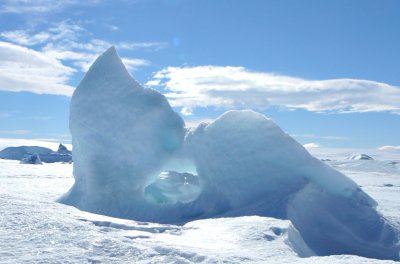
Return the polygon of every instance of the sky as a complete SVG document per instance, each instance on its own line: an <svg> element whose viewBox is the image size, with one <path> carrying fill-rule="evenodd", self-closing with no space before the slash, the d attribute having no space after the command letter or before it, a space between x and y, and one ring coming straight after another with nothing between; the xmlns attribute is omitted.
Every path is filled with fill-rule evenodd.
<svg viewBox="0 0 400 264"><path fill-rule="evenodd" d="M200 122L213 120L227 110L238 109L253 109L273 119L282 129L308 148L371 148L400 153L400 0L326 0L274 0L233 1L229 0L85 0L0 0L0 138L4 144L29 140L71 143L68 125L70 97L95 58L113 44L130 73L144 86L158 90L166 96L174 109L179 112L188 126L194 126Z"/></svg>

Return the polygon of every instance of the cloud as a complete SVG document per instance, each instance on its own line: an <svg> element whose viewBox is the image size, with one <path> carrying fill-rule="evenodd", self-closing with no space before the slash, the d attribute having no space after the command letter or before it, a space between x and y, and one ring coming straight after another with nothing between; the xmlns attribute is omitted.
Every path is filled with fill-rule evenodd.
<svg viewBox="0 0 400 264"><path fill-rule="evenodd" d="M73 6L81 6L97 4L103 2L100 0L87 0L83 1L79 0L56 0L58 1L50 0L3 0L0 4L0 13L14 13L18 14L31 13L37 13L41 14L51 12L60 11L68 7Z"/></svg>
<svg viewBox="0 0 400 264"><path fill-rule="evenodd" d="M315 143L306 143L308 144L304 144L303 146L308 149L313 148L318 148L321 146L319 144Z"/></svg>
<svg viewBox="0 0 400 264"><path fill-rule="evenodd" d="M54 94L58 95L71 96L73 92L73 88L68 84L76 72L86 72L97 57L101 53L114 44L114 43L104 40L90 38L91 34L78 22L73 22L69 20L65 20L58 23L51 24L50 27L41 31L24 30L6 31L0 33L0 37L7 41L0 41L0 91L11 91L16 92L25 91L40 94ZM162 42L122 42L120 43L115 43L118 49L127 50L146 49L157 50L168 45ZM137 58L123 57L122 59L128 70L133 71L151 64L151 62L147 60Z"/></svg>
<svg viewBox="0 0 400 264"><path fill-rule="evenodd" d="M147 66L151 64L150 61L142 59L136 59L126 58L122 58L122 61L126 67L129 71L133 71L137 69L138 67Z"/></svg>
<svg viewBox="0 0 400 264"><path fill-rule="evenodd" d="M314 112L330 112L339 113L362 112L383 112L400 113L400 88L387 84L368 80L348 79L311 80L265 72L254 72L243 67L221 66L209 66L183 67L168 67L154 74L153 79L148 82L147 86L160 86L166 90L165 94L174 107L184 107L192 109L198 107L215 107L227 109L235 109L248 108L258 110L263 110L272 106L288 109L303 109Z"/></svg>
<svg viewBox="0 0 400 264"><path fill-rule="evenodd" d="M349 140L349 138L348 137L330 136L321 136L310 134L291 134L292 137L299 138L308 138L315 139L332 140Z"/></svg>
<svg viewBox="0 0 400 264"><path fill-rule="evenodd" d="M400 146L396 146L386 145L387 146L382 146L378 148L378 150L385 151L400 151Z"/></svg>
<svg viewBox="0 0 400 264"><path fill-rule="evenodd" d="M0 112L0 118L7 118L11 116L9 113L4 113Z"/></svg>
<svg viewBox="0 0 400 264"><path fill-rule="evenodd" d="M46 56L42 53L34 50L9 43L0 41L0 91L10 91L15 92L26 91L41 94L53 94L70 96L73 92L73 87L66 84L71 75L76 71L73 68L63 65L59 60Z"/></svg>
<svg viewBox="0 0 400 264"><path fill-rule="evenodd" d="M28 130L0 130L0 134L8 134L21 135L25 135L30 133L30 131Z"/></svg>
<svg viewBox="0 0 400 264"><path fill-rule="evenodd" d="M193 114L191 109L184 107L183 107L180 112L181 112L181 114L185 116L189 116Z"/></svg>

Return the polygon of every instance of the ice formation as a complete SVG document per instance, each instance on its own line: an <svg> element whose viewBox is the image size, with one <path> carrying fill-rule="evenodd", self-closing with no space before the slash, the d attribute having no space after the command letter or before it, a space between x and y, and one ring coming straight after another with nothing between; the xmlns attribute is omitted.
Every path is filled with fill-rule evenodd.
<svg viewBox="0 0 400 264"><path fill-rule="evenodd" d="M36 146L30 146L10 147L6 148L0 152L0 158L5 159L18 160L23 161L24 164L27 158L28 157L32 157L36 155L41 162L49 163L60 162L72 162L72 153L64 145L60 144L58 150L55 152L48 148Z"/></svg>
<svg viewBox="0 0 400 264"><path fill-rule="evenodd" d="M38 154L36 153L32 154L28 154L22 159L20 163L23 164L42 164L41 160Z"/></svg>
<svg viewBox="0 0 400 264"><path fill-rule="evenodd" d="M72 153L71 151L67 149L67 147L62 144L59 144L59 146L57 152L59 154L72 154Z"/></svg>
<svg viewBox="0 0 400 264"><path fill-rule="evenodd" d="M317 255L350 254L386 259L399 259L398 231L375 210L376 202L364 192L352 180L313 157L298 143L284 132L271 120L262 115L249 110L227 112L210 124L202 123L195 129L186 131L182 120L172 109L164 96L153 90L142 88L127 72L114 48L110 48L96 60L76 90L71 100L70 123L74 149L74 186L60 201L91 212L138 220L168 223L183 223L194 219L225 216L262 215L290 220L311 250Z"/></svg>
<svg viewBox="0 0 400 264"><path fill-rule="evenodd" d="M373 158L368 155L364 154L354 154L352 155L347 159L352 160L374 160Z"/></svg>
<svg viewBox="0 0 400 264"><path fill-rule="evenodd" d="M22 160L26 155L31 154L31 155L35 153L39 154L48 154L52 153L52 150L48 148L36 146L21 146L17 147L9 147L4 149L0 151L0 158L5 159L18 160Z"/></svg>

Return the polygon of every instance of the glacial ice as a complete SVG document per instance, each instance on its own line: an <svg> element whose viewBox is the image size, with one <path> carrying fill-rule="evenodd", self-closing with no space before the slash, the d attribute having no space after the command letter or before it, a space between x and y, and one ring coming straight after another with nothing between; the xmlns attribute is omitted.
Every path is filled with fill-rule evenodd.
<svg viewBox="0 0 400 264"><path fill-rule="evenodd" d="M21 160L23 159L25 155L30 154L36 153L40 155L41 154L48 154L52 153L52 150L48 148L36 146L21 146L17 147L8 147L0 151L0 158L5 159L17 160Z"/></svg>
<svg viewBox="0 0 400 264"><path fill-rule="evenodd" d="M352 155L347 159L352 160L374 160L373 158L368 155L364 154L354 154Z"/></svg>
<svg viewBox="0 0 400 264"><path fill-rule="evenodd" d="M8 147L0 151L0 158L5 159L17 160L24 161L21 163L26 163L28 157L33 157L33 159L36 155L38 159L42 162L48 163L61 162L72 162L72 152L67 149L63 144L59 144L58 150L55 152L48 148L37 146L26 146L12 147Z"/></svg>
<svg viewBox="0 0 400 264"><path fill-rule="evenodd" d="M129 75L113 47L97 59L77 88L71 100L70 125L74 150L74 170L75 184L67 194L60 198L61 202L92 212L117 217L163 223L183 223L200 218L258 215L291 220L294 233L298 232L310 250L318 255L351 254L376 258L398 260L400 247L398 239L399 231L375 210L376 202L349 178L310 155L304 148L269 119L261 114L248 110L227 112L213 122L200 124L197 128L190 130L185 129L183 120L173 111L165 97L156 91L143 88Z"/></svg>
<svg viewBox="0 0 400 264"><path fill-rule="evenodd" d="M42 164L41 160L38 154L36 153L32 154L28 154L22 159L20 163L23 164Z"/></svg>

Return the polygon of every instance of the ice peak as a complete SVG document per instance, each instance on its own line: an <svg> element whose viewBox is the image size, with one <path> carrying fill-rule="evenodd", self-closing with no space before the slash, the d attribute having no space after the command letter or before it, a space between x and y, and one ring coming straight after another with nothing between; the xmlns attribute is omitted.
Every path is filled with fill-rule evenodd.
<svg viewBox="0 0 400 264"><path fill-rule="evenodd" d="M140 86L132 77L128 72L120 57L118 55L116 50L113 45L102 54L98 57L89 69L81 83L79 85L77 89L83 89L82 87L93 89L97 89L100 87L105 87L105 84L115 83L113 86L121 87L125 87L127 83L129 87L140 88Z"/></svg>

